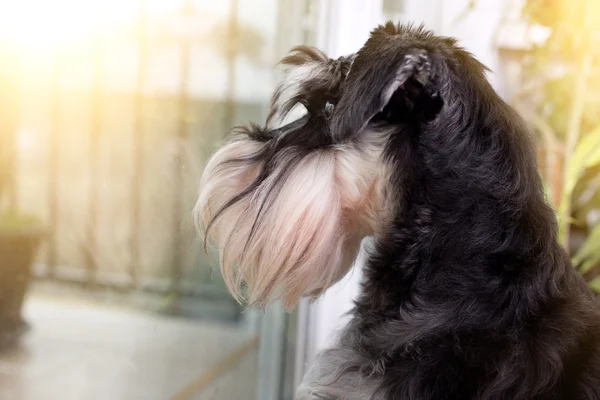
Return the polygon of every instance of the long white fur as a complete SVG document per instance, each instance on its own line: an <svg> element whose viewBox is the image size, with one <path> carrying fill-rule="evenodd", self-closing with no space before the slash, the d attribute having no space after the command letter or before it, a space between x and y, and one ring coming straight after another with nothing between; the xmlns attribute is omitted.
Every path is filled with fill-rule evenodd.
<svg viewBox="0 0 600 400"><path fill-rule="evenodd" d="M249 195L227 208L215 219L216 213L253 182L263 167L261 162L230 162L259 152L265 144L245 138L226 143L209 161L200 181L200 194L194 212L198 227L210 225L209 235L218 245L220 268L226 284L236 299L252 305L264 305L277 298L281 298L286 309L292 308L302 296L317 297L346 274L354 262L363 238L376 232L384 218L386 199L385 189L388 170L381 160L381 153L389 132L361 132L356 143L313 151L293 165L293 170L284 171L295 149L283 149L277 156L275 170ZM326 86L332 76L328 58L323 54L320 60L307 58L305 63L288 68L272 99L270 116L267 122L267 129L273 128L282 122L292 105L289 101L308 89L302 84ZM285 179L277 179L285 173Z"/></svg>
<svg viewBox="0 0 600 400"><path fill-rule="evenodd" d="M227 209L213 224L209 233L220 249L220 267L228 288L237 299L253 305L263 305L275 298L282 298L285 308L292 308L302 296L317 296L344 276L355 260L362 238L374 232L383 211L384 169L380 162L380 143L357 145L318 150L305 156L281 183L276 181L282 170L278 168L250 195ZM201 193L195 209L197 222L206 226L221 207L247 187L260 171L261 164L231 163L226 162L255 152L263 145L245 138L226 144L210 160L201 179ZM260 208L265 201L269 202L258 220L254 235L248 240ZM285 155L280 155L281 164L285 165ZM278 191L270 191L277 183Z"/></svg>

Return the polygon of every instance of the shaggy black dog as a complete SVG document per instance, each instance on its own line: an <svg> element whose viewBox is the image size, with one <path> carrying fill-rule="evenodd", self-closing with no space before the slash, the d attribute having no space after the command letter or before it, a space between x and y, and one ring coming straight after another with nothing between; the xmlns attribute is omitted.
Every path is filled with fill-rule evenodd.
<svg viewBox="0 0 600 400"><path fill-rule="evenodd" d="M321 353L296 394L298 399L490 400L495 399L600 399L600 314L595 299L557 241L556 217L545 198L529 133L521 118L497 95L485 78L486 68L450 38L435 36L425 29L389 24L374 29L364 47L347 59L329 60L315 50L297 50L291 70L274 97L272 112L285 114L294 102L306 105L307 116L280 129L251 127L216 153L205 173L197 213L221 248L221 267L232 292L248 298L251 303L262 304L279 295L291 306L301 295L319 295L349 269L361 238L375 236L365 268L365 278L348 326L342 331L336 346Z"/></svg>

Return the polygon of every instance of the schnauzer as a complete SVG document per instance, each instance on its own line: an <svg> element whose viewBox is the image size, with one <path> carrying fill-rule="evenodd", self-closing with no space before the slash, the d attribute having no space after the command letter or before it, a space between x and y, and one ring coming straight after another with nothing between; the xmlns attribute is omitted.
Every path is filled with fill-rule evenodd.
<svg viewBox="0 0 600 400"><path fill-rule="evenodd" d="M289 309L303 296L317 297L347 273L354 261L362 239L372 235L374 244L368 251L361 292L351 313L352 320L340 333L335 346L320 353L298 390L297 399L383 400L600 399L600 313L594 297L558 243L555 213L546 201L530 135L521 117L494 92L486 77L486 68L452 38L436 36L422 27L386 24L373 30L365 45L356 54L332 60L315 48L299 47L283 60L288 72L275 91L266 125L237 128L237 134L211 158L202 177L200 196L194 214L220 249L220 266L226 283L236 298L258 306L280 298ZM283 122L298 103L305 107L305 115L287 125Z"/></svg>

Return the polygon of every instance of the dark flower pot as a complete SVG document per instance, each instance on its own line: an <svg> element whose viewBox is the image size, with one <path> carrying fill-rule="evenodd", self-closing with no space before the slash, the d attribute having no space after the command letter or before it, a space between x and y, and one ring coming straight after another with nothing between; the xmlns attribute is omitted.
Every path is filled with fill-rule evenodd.
<svg viewBox="0 0 600 400"><path fill-rule="evenodd" d="M0 348L11 343L27 330L27 324L22 317L22 308L27 290L30 282L32 265L41 241L43 234L40 230L32 229L24 229L8 232L0 232Z"/></svg>

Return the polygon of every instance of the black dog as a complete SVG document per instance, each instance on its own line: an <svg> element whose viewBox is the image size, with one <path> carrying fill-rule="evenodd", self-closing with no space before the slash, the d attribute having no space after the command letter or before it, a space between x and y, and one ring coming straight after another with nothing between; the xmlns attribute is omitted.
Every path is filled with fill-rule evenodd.
<svg viewBox="0 0 600 400"><path fill-rule="evenodd" d="M450 38L438 37L425 29L389 24L376 28L363 48L350 57L330 61L315 49L299 49L284 61L292 67L275 94L268 128L250 127L219 151L210 162L203 178L197 214L221 248L221 267L232 292L256 305L281 296L292 307L301 295L317 296L349 270L363 236L375 237L365 269L365 279L349 325L342 332L336 346L320 354L298 391L297 399L395 399L402 400L461 399L600 399L600 316L596 301L558 243L555 215L545 199L528 130L519 116L495 93L485 77L485 67ZM295 103L305 104L306 116L277 130L272 121L281 120Z"/></svg>

